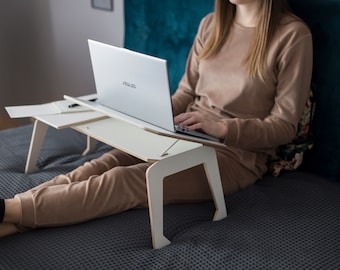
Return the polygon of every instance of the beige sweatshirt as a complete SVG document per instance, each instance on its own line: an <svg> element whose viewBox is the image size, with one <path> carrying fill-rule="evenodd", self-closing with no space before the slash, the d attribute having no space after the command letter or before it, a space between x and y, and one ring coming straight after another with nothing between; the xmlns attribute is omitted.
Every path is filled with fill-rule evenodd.
<svg viewBox="0 0 340 270"><path fill-rule="evenodd" d="M217 55L207 60L199 60L198 56L212 28L213 15L209 14L202 20L188 58L186 70L177 90L173 96L173 106L175 115L188 110L200 111L218 121L223 121L227 128L227 132L224 142L227 146L226 154L233 157L260 176L266 171L266 163L269 157L275 153L275 148L292 140L296 133L296 128L309 93L312 70L312 38L308 27L298 18L288 15L283 18L268 50L266 69L268 76L264 82L259 77L249 78L244 62L255 32L255 28L247 28L237 24L233 25L227 40Z"/></svg>

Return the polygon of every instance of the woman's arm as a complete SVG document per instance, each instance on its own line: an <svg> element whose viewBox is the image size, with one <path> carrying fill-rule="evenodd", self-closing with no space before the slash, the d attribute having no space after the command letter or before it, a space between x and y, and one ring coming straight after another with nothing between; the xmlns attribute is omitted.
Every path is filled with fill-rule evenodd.
<svg viewBox="0 0 340 270"><path fill-rule="evenodd" d="M209 32L206 25L210 25L210 21L212 20L212 13L203 18L199 26L198 31L190 51L187 60L185 72L179 84L178 88L172 97L172 101L174 116L175 116L186 111L188 107L194 100L196 96L195 91L196 87L199 77L199 60L198 56L203 47L204 42Z"/></svg>
<svg viewBox="0 0 340 270"><path fill-rule="evenodd" d="M290 142L296 134L297 126L309 94L311 84L312 64L313 55L311 34L309 32L293 43L288 45L279 57L278 66L275 102L270 114L265 119L242 119L234 118L220 120L226 125L226 135L223 142L227 145L230 145L249 150L257 151L275 147Z"/></svg>

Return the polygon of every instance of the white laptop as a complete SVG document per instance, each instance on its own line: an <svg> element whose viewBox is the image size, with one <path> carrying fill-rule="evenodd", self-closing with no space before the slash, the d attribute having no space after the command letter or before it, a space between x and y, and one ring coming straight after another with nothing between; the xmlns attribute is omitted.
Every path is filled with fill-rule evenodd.
<svg viewBox="0 0 340 270"><path fill-rule="evenodd" d="M168 136L224 147L217 139L201 132L187 130L183 127L175 127L172 108L167 66L166 60L139 53L123 48L117 47L88 39L90 55L98 99L96 102L88 102L72 97L64 95L65 99L71 100L74 102L101 112L111 117L119 118L141 127L149 131Z"/></svg>

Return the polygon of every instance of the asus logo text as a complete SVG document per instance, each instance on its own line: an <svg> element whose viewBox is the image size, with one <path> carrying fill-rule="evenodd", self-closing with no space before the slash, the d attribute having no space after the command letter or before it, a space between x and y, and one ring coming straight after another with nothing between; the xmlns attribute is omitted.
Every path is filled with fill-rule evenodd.
<svg viewBox="0 0 340 270"><path fill-rule="evenodd" d="M123 86L129 87L135 89L137 88L135 84L127 82L128 81L123 81Z"/></svg>

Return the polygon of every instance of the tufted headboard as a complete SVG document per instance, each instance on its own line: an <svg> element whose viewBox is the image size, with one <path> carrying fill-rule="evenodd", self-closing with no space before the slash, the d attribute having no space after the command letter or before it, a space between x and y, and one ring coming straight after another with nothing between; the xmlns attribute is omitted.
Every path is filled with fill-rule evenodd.
<svg viewBox="0 0 340 270"><path fill-rule="evenodd" d="M316 111L312 127L315 138L315 145L305 161L306 167L310 170L340 180L340 45L340 0L288 0L294 12L306 22L312 30L314 41L314 62L313 81L316 104ZM125 47L134 50L163 58L168 60L171 89L173 93L184 71L186 58L193 41L199 23L202 17L213 10L214 0L187 0L183 1L177 0L125 0Z"/></svg>

